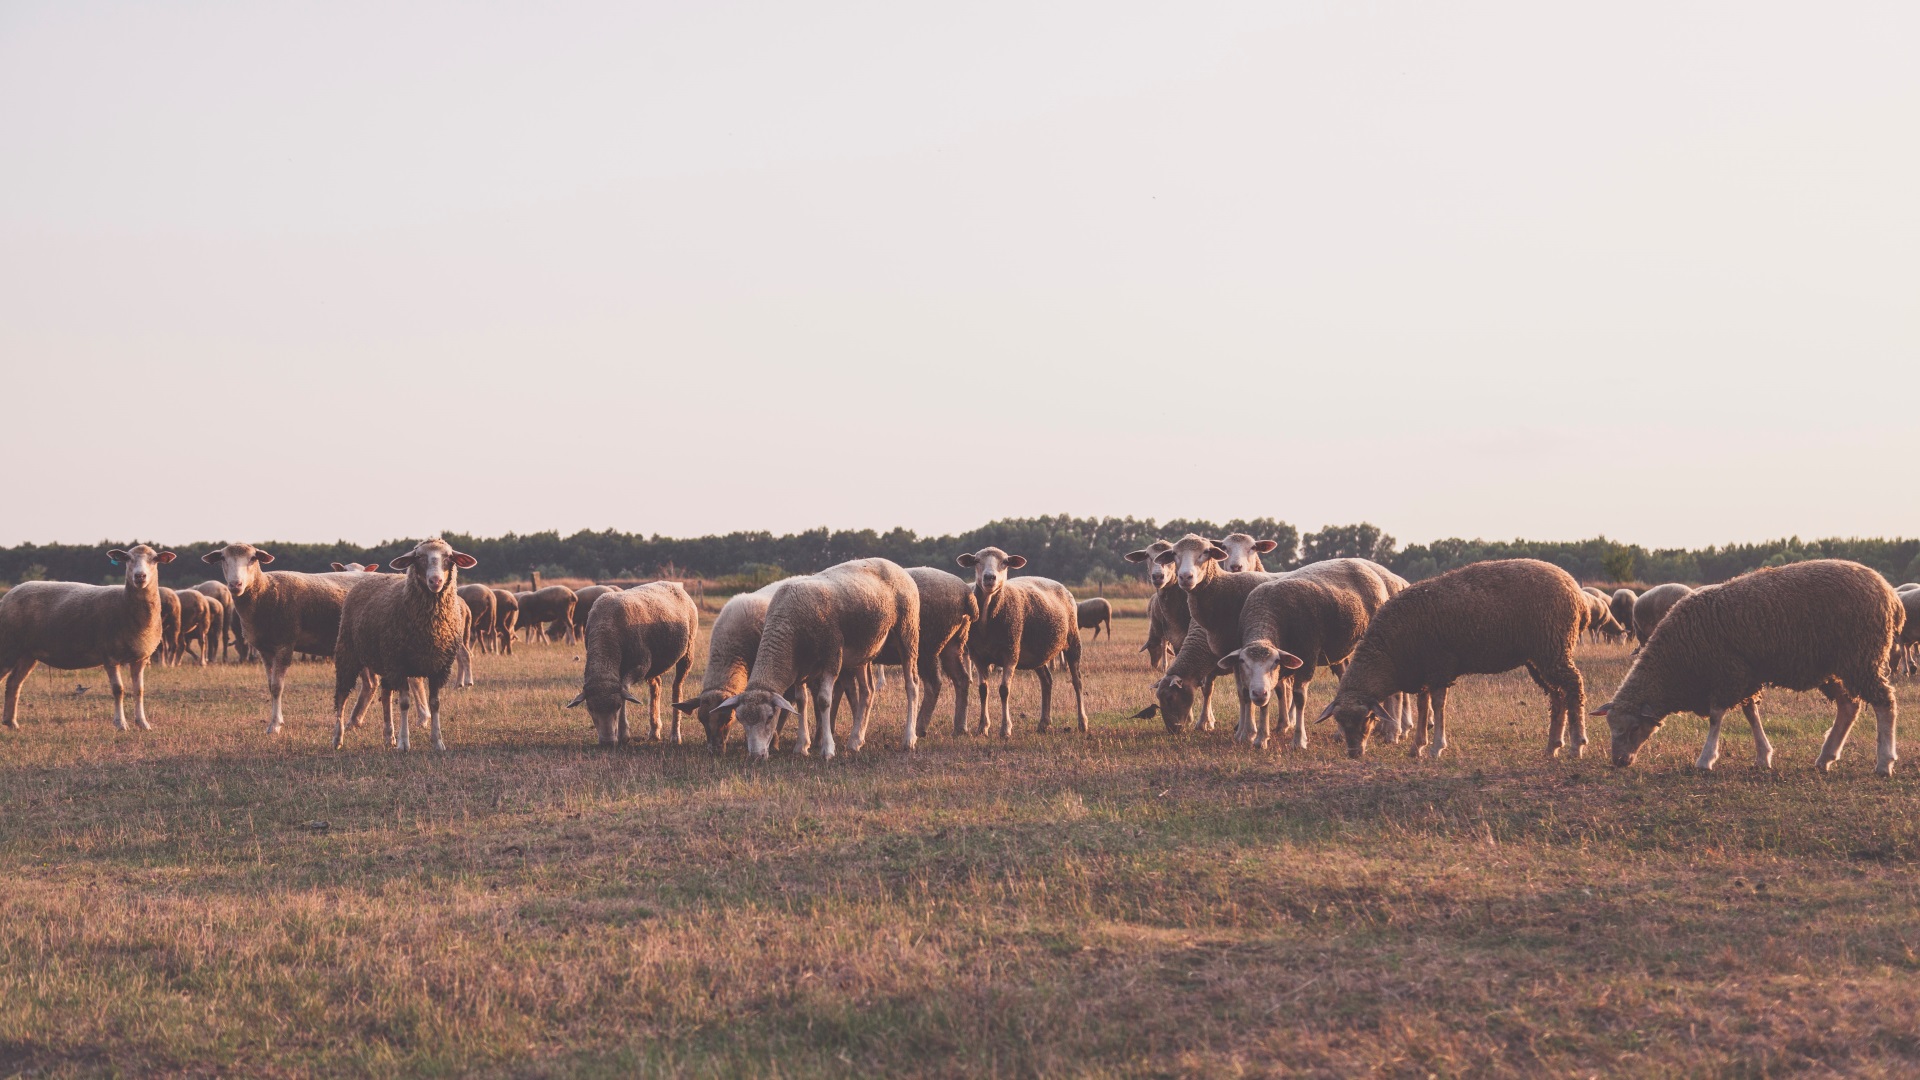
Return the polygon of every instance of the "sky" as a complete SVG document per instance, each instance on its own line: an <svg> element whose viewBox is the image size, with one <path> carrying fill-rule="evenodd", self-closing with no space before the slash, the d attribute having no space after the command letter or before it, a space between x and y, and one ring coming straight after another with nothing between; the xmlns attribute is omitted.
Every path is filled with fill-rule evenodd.
<svg viewBox="0 0 1920 1080"><path fill-rule="evenodd" d="M1915 476L1920 338L1920 5L1906 3L1006 3L102 4L9 2L0 13L0 544L128 537L320 540L613 528L671 535L819 527L956 531L1002 516L1277 517L1305 528L1367 520L1409 543L1443 537L1615 538L1660 547L1819 536L1920 535Z"/></svg>

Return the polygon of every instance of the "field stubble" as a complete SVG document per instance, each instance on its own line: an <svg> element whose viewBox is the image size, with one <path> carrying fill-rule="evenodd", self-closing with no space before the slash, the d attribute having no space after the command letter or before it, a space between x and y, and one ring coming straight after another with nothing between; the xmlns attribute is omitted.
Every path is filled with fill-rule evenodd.
<svg viewBox="0 0 1920 1080"><path fill-rule="evenodd" d="M737 742L717 761L699 744L596 750L586 716L559 708L578 687L580 649L558 643L476 660L480 686L447 694L449 754L388 752L375 726L330 750L330 664L296 666L284 735L264 734L265 688L257 665L167 669L149 679L153 733L112 731L97 672L35 674L24 698L24 729L0 736L0 1074L211 1073L1254 1075L1274 1072L1406 1076L1614 1072L1755 1075L1807 1070L1890 1076L1920 1069L1915 787L1910 768L1889 782L1871 776L1871 731L1826 778L1809 769L1831 713L1817 695L1770 694L1765 706L1780 768L1759 775L1745 734L1731 735L1715 775L1691 772L1705 724L1671 720L1633 770L1543 758L1545 706L1524 675L1466 679L1452 699L1454 750L1437 764L1383 745L1355 764L1323 727L1306 753L1260 754L1231 747L1232 689L1223 679L1219 730L1170 739L1156 721L1122 720L1147 701L1142 620L1123 618L1118 642L1088 645L1093 737L1034 733L1034 678L1016 681L1014 739L953 739L945 694L929 739L912 756L899 751L900 681L890 680L866 751L828 765L786 756L748 768ZM1626 649L1598 645L1580 655L1593 704L1604 700L1626 670Z"/></svg>

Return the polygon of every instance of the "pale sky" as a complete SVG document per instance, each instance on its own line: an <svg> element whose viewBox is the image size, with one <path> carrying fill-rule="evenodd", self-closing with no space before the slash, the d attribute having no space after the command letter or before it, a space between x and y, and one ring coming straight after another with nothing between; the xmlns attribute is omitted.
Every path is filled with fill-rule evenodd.
<svg viewBox="0 0 1920 1080"><path fill-rule="evenodd" d="M1120 3L1074 4L3 4L0 20L0 543L128 537L322 540L606 527L668 534L903 525L927 533L1039 513L1283 518L1304 528L1369 519L1401 539L1611 536L1661 547L1812 535L1920 535L1920 397L1920 4Z"/></svg>

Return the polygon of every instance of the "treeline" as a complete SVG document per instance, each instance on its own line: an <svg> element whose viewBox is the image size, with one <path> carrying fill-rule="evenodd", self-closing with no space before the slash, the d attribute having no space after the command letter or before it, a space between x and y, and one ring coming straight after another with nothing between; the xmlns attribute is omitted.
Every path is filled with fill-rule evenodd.
<svg viewBox="0 0 1920 1080"><path fill-rule="evenodd" d="M955 554L993 545L1028 557L1028 572L1074 583L1098 584L1137 577L1141 571L1122 556L1159 538L1174 539L1187 532L1216 536L1238 531L1277 541L1278 549L1265 560L1273 569L1333 557L1372 557L1414 581L1484 559L1531 557L1555 563L1584 581L1717 582L1761 566L1825 557L1848 558L1873 567L1896 582L1920 579L1920 540L1844 539L1778 541L1696 549L1650 549L1602 538L1571 542L1445 540L1399 548L1393 538L1370 524L1334 526L1303 535L1292 525L1269 518L1220 522L1123 518L1080 518L1063 516L999 520L958 535L922 536L906 529L838 531L822 529L783 535L752 531L688 539L605 532L509 534L491 539L449 533L448 540L480 561L469 577L484 581L524 579L534 570L547 577L617 578L698 577L748 585L793 573L808 573L851 558L882 556L903 564L952 567ZM0 550L0 580L9 583L40 578L104 582L118 580L103 551L137 541L115 540L92 545L28 544ZM333 562L386 562L416 542L405 538L366 548L346 543L259 543L276 555L275 569L323 571ZM165 545L191 561L218 545L212 540ZM179 567L166 575L173 583L200 580L201 567Z"/></svg>

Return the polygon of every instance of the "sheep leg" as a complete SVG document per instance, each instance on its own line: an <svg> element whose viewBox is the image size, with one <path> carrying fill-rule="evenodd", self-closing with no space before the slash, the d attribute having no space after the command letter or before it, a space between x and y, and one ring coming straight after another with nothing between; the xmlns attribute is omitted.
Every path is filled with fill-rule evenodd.
<svg viewBox="0 0 1920 1080"><path fill-rule="evenodd" d="M1897 706L1890 694L1885 704L1877 703L1873 704L1877 725L1877 774L1881 776L1891 776L1897 756L1896 738L1897 718Z"/></svg>
<svg viewBox="0 0 1920 1080"><path fill-rule="evenodd" d="M926 737L930 729L930 721L942 691L941 681L940 658L936 656L922 656L927 668L920 672L921 692L918 699L916 713L913 720L917 740Z"/></svg>
<svg viewBox="0 0 1920 1080"><path fill-rule="evenodd" d="M942 672L951 683L955 696L953 727L955 736L966 736L966 718L972 678L972 674L966 661L961 641L957 638L939 653L939 661Z"/></svg>
<svg viewBox="0 0 1920 1080"><path fill-rule="evenodd" d="M1305 718L1309 680L1295 675L1291 702L1291 715L1290 720L1293 730L1293 745L1296 750L1306 750L1308 743Z"/></svg>
<svg viewBox="0 0 1920 1080"><path fill-rule="evenodd" d="M660 692L660 679L656 676L648 680L649 692L649 728L650 738L655 741L659 741L663 735L662 722L659 714Z"/></svg>
<svg viewBox="0 0 1920 1080"><path fill-rule="evenodd" d="M265 657L270 698L270 713L267 728L269 735L282 731L284 722L282 702L285 675L293 660L291 648L283 648Z"/></svg>
<svg viewBox="0 0 1920 1080"><path fill-rule="evenodd" d="M385 744L390 747L396 744L393 698L391 687L386 687L383 681L380 689L383 712Z"/></svg>
<svg viewBox="0 0 1920 1080"><path fill-rule="evenodd" d="M1203 719L1202 730L1209 732L1215 730L1215 718L1213 710L1213 687L1214 677L1210 674L1203 678L1201 688L1201 711Z"/></svg>
<svg viewBox="0 0 1920 1080"><path fill-rule="evenodd" d="M1049 664L1044 664L1036 670L1041 692L1040 714L1037 729L1038 733L1045 734L1049 731L1051 722L1051 702L1053 686L1053 673Z"/></svg>
<svg viewBox="0 0 1920 1080"><path fill-rule="evenodd" d="M875 665L870 664L862 667L853 680L852 691L849 695L849 704L852 715L852 732L848 744L849 751L858 753L864 746L871 705L875 689L875 674L878 669Z"/></svg>
<svg viewBox="0 0 1920 1080"><path fill-rule="evenodd" d="M980 734L984 735L988 732L989 720L987 681L990 674L990 665L982 663L978 669L978 688L980 723Z"/></svg>
<svg viewBox="0 0 1920 1080"><path fill-rule="evenodd" d="M1712 709L1709 714L1709 728L1703 748L1696 762L1696 768L1702 771L1711 771L1719 756L1719 744L1722 722L1726 709Z"/></svg>
<svg viewBox="0 0 1920 1080"><path fill-rule="evenodd" d="M1426 748L1427 756L1436 761L1447 747L1445 714L1446 688L1442 687L1431 690L1431 708L1432 716L1430 725L1432 741ZM1416 743L1416 754L1418 751L1418 743Z"/></svg>
<svg viewBox="0 0 1920 1080"><path fill-rule="evenodd" d="M1082 674L1080 668L1080 658L1077 652L1069 656L1067 664L1070 681L1074 690L1076 702L1076 722L1078 733L1085 734L1089 733L1089 719L1084 702L1084 691Z"/></svg>
<svg viewBox="0 0 1920 1080"><path fill-rule="evenodd" d="M684 655L676 662L672 681L670 702L682 700L681 696L683 684L691 665L691 655ZM677 746L682 744L681 711L676 709L670 709L672 729L671 733L672 743Z"/></svg>
<svg viewBox="0 0 1920 1080"><path fill-rule="evenodd" d="M117 729L123 731L128 730L124 709L124 692L119 665L114 663L105 663L102 669L107 676L114 701L113 722Z"/></svg>
<svg viewBox="0 0 1920 1080"><path fill-rule="evenodd" d="M412 693L411 680L406 680L400 690L398 705L399 712L395 730L395 747L403 752L410 751L410 710Z"/></svg>
<svg viewBox="0 0 1920 1080"><path fill-rule="evenodd" d="M361 669L358 679L358 694L347 727L354 728L361 726L366 712L371 702L372 696L376 688L374 679L370 672Z"/></svg>
<svg viewBox="0 0 1920 1080"><path fill-rule="evenodd" d="M924 714L931 710L921 708L921 699L925 691L925 683L918 669L918 655L907 657L901 668L901 679L906 700L905 733L903 737L903 748L909 750L915 748L926 721ZM937 677L934 681L937 688Z"/></svg>
<svg viewBox="0 0 1920 1080"><path fill-rule="evenodd" d="M1757 767L1771 770L1773 762L1773 749L1764 730L1757 708L1755 699L1748 699L1741 707L1750 725L1754 740Z"/></svg>
<svg viewBox="0 0 1920 1080"><path fill-rule="evenodd" d="M1010 738L1012 728L1009 701L1009 682L1016 665L1011 662L1001 667L999 690L1000 712L1001 716L1000 735L1003 739Z"/></svg>
<svg viewBox="0 0 1920 1080"><path fill-rule="evenodd" d="M4 715L0 717L0 723L6 727L17 730L20 726L18 718L18 699L22 683L37 665L38 661L30 657L18 660L8 673L5 690L4 707Z"/></svg>
<svg viewBox="0 0 1920 1080"><path fill-rule="evenodd" d="M144 675L148 662L144 657L131 662L128 666L134 702L134 722L143 732L152 730L144 709Z"/></svg>
<svg viewBox="0 0 1920 1080"><path fill-rule="evenodd" d="M1856 718L1861 705L1860 700L1850 695L1843 695L1837 699L1836 718L1828 733L1815 765L1817 771L1826 772L1841 755L1852 725Z"/></svg>
<svg viewBox="0 0 1920 1080"><path fill-rule="evenodd" d="M409 690L415 695L416 705L419 711L428 717L432 744L436 751L443 752L447 749L442 736L440 694L441 686L437 681L428 679L423 697L419 684L422 680L409 680Z"/></svg>
<svg viewBox="0 0 1920 1080"><path fill-rule="evenodd" d="M1422 748L1428 740L1431 717L1431 706L1432 698L1430 692L1421 692L1418 697L1410 756L1418 758Z"/></svg>
<svg viewBox="0 0 1920 1080"><path fill-rule="evenodd" d="M833 727L834 697L834 687L837 677L831 673L821 677L816 686L814 696L814 713L816 732L815 741L819 744L821 760L831 760L836 754Z"/></svg>
<svg viewBox="0 0 1920 1080"><path fill-rule="evenodd" d="M1254 726L1251 715L1250 696L1248 688L1236 675L1235 682L1239 705L1239 714L1233 741L1239 744L1258 745L1258 734Z"/></svg>

